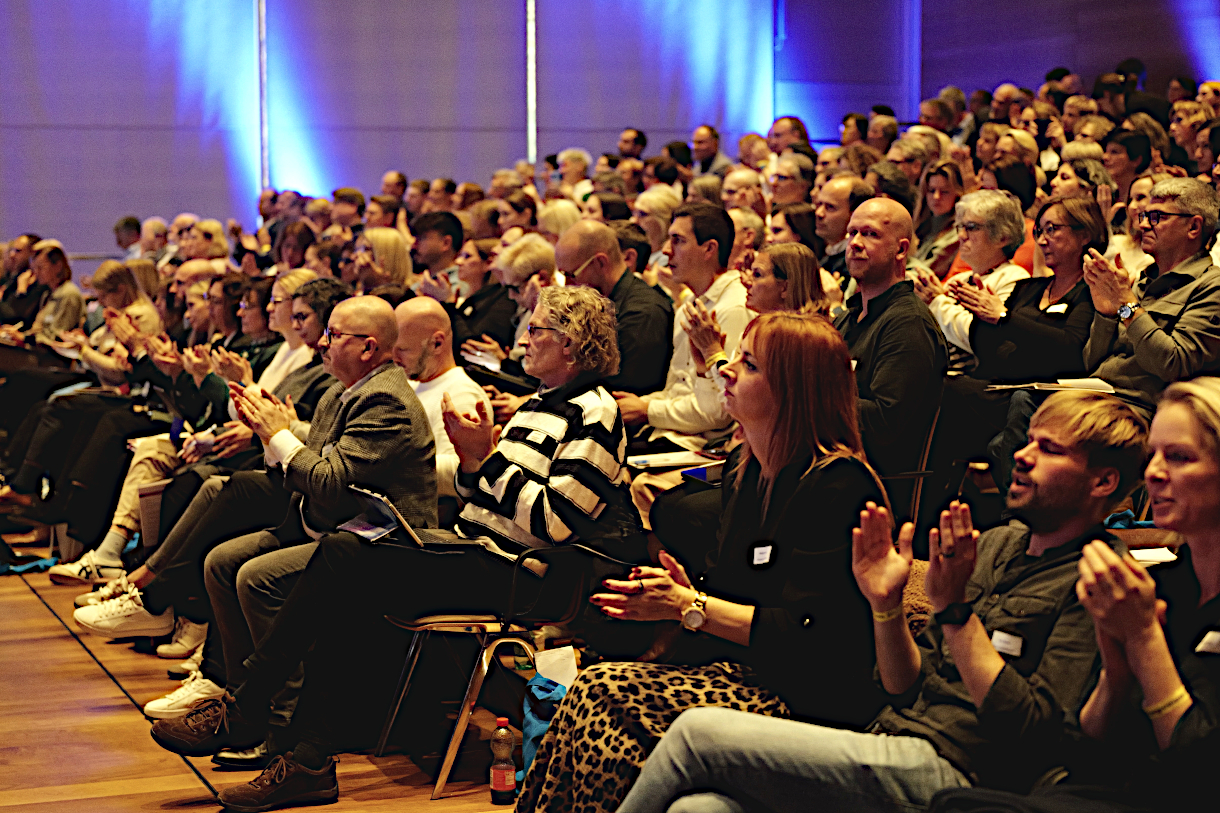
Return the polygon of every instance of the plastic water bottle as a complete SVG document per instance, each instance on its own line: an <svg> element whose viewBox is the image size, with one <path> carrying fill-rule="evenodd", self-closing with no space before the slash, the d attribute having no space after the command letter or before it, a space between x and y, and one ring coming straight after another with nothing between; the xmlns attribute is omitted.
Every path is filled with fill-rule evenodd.
<svg viewBox="0 0 1220 813"><path fill-rule="evenodd" d="M509 726L509 718L499 717L496 721L496 727L491 736L491 747L493 762L490 768L491 802L495 805L511 805L515 802L516 790L516 766L512 756L516 738Z"/></svg>

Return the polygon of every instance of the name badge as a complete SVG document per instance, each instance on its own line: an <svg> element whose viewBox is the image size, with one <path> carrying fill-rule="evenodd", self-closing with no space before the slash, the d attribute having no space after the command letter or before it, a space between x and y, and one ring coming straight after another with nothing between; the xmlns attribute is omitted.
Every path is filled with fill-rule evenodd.
<svg viewBox="0 0 1220 813"><path fill-rule="evenodd" d="M772 557L773 546L769 544L755 546L752 550L752 565L759 566L770 564Z"/></svg>
<svg viewBox="0 0 1220 813"><path fill-rule="evenodd" d="M469 306L464 309L463 314L465 317L469 317L473 315L474 310L473 306Z"/></svg>
<svg viewBox="0 0 1220 813"><path fill-rule="evenodd" d="M539 430L532 430L527 438L528 441L533 443L540 444L546 440L548 436L543 432Z"/></svg>
<svg viewBox="0 0 1220 813"><path fill-rule="evenodd" d="M1048 307L1045 312L1049 314L1063 314L1067 312L1068 307L1068 303L1058 303Z"/></svg>
<svg viewBox="0 0 1220 813"><path fill-rule="evenodd" d="M327 443L322 447L321 454L322 457L326 457L333 449L335 445L334 443Z"/></svg>
<svg viewBox="0 0 1220 813"><path fill-rule="evenodd" d="M1195 653L1220 654L1220 631L1213 630L1208 632L1199 643L1195 649Z"/></svg>
<svg viewBox="0 0 1220 813"><path fill-rule="evenodd" d="M1009 655L1015 657L1020 657L1023 647L1023 639L1019 636L999 630L993 632L991 640L993 646L999 654Z"/></svg>

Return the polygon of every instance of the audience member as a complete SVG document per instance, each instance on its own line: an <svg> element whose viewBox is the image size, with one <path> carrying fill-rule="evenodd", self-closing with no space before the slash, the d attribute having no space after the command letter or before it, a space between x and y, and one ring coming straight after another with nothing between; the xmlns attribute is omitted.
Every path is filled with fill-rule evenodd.
<svg viewBox="0 0 1220 813"><path fill-rule="evenodd" d="M704 175L713 174L721 177L732 167L732 160L720 149L720 134L714 127L708 124L704 124L695 129L692 135L692 157L694 161L692 168L693 175L697 178Z"/></svg>
<svg viewBox="0 0 1220 813"><path fill-rule="evenodd" d="M1074 589L1084 547L1113 540L1100 523L1136 483L1144 458L1146 423L1121 401L1096 393L1056 393L1033 418L1031 442L1017 453L1019 475L1007 495L1008 506L1023 521L980 533L972 529L969 507L955 504L929 535L931 554L924 587L935 611L935 621L917 643L903 614L902 595L911 570L913 525L903 525L896 549L888 510L871 504L852 538L852 571L872 610L878 679L891 702L862 733L716 708L693 709L679 717L653 751L631 791L617 809L623 813L667 810L677 797L697 790L704 809L734 810L750 804L778 812L838 804L846 797L854 809L923 808L939 790L975 786L1026 789L1063 759L1063 718L1081 701L1094 673L1093 626Z"/></svg>

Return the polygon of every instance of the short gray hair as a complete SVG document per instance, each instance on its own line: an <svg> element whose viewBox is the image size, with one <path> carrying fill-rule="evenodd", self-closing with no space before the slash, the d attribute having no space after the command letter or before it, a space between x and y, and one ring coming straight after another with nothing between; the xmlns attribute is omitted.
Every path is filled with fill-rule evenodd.
<svg viewBox="0 0 1220 813"><path fill-rule="evenodd" d="M1025 222L1020 205L1010 193L994 190L980 190L961 196L955 207L956 222L960 223L964 217L973 216L981 220L990 239L1000 244L1004 254L1010 261L1025 240Z"/></svg>
<svg viewBox="0 0 1220 813"><path fill-rule="evenodd" d="M1175 203L1185 214L1202 217L1202 246L1208 246L1217 229L1218 211L1220 207L1220 197L1212 186L1191 178L1173 178L1157 182L1150 191L1150 198Z"/></svg>
<svg viewBox="0 0 1220 813"><path fill-rule="evenodd" d="M570 341L573 360L581 372L594 372L603 377L618 374L621 358L617 345L617 325L614 304L594 289L583 285L549 286L541 290L538 305L548 308L549 326L561 333Z"/></svg>
<svg viewBox="0 0 1220 813"><path fill-rule="evenodd" d="M755 236L751 247L756 250L761 249L765 241L766 231L764 221L752 210L740 207L735 207L727 211L734 223L735 227L749 228L754 229Z"/></svg>
<svg viewBox="0 0 1220 813"><path fill-rule="evenodd" d="M568 148L559 153L556 160L560 163L567 161L576 160L582 162L586 168L591 167L593 163L591 155L585 150L578 148Z"/></svg>

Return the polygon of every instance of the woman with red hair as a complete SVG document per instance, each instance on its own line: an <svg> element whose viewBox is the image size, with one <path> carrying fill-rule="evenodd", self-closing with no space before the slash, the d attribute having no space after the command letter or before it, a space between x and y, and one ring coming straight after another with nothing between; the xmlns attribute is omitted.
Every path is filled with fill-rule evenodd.
<svg viewBox="0 0 1220 813"><path fill-rule="evenodd" d="M871 678L873 660L871 616L851 574L851 530L866 500L884 500L884 492L864 456L857 424L856 389L848 349L837 331L821 316L791 312L760 315L747 327L736 358L723 368L729 413L741 424L744 440L726 464L718 545L703 562L681 563L664 551L657 566L637 566L626 579L608 579L591 599L608 617L627 621L664 622L646 663L603 663L587 668L568 690L528 770L517 810L612 811L619 805L653 746L682 711L694 706L721 706L774 716L794 716L849 726L863 726L884 701Z"/></svg>

